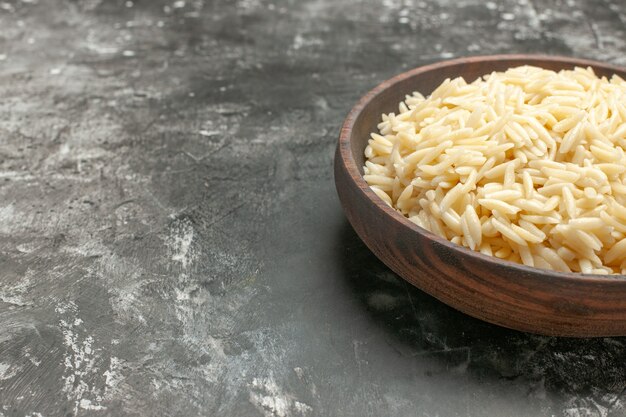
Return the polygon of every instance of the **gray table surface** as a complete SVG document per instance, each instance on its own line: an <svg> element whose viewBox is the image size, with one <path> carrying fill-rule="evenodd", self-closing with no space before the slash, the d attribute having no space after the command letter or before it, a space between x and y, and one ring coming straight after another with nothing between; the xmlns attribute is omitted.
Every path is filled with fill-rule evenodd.
<svg viewBox="0 0 626 417"><path fill-rule="evenodd" d="M413 0L274 0L201 1L0 0L0 416L143 415L210 416L626 416L626 338L576 340L529 335L493 326L463 315L399 280L365 248L344 219L333 185L332 157L341 121L358 97L382 80L412 67L456 56L517 52L562 54L626 65L626 3L622 0L417 1Z"/></svg>

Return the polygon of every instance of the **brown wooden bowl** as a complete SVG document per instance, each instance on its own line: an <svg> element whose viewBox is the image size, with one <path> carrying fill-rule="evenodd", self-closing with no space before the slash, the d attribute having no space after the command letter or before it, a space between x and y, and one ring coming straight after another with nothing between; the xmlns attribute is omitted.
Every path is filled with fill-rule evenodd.
<svg viewBox="0 0 626 417"><path fill-rule="evenodd" d="M609 76L615 73L626 79L626 69L586 60L558 57L527 55L499 55L456 59L420 67L401 74L379 85L365 95L349 113L342 128L334 162L336 188L348 220L369 249L391 269L412 284L447 304L469 315L505 327L540 334L578 337L617 336L626 335L626 277L562 273L529 267L482 254L452 243L435 235L416 225L387 205L371 190L363 178L364 151L371 132L375 132L382 114L397 111L398 103L415 90L427 95L445 79L462 76L469 82L485 74L527 64L554 70L590 65L597 74Z"/></svg>

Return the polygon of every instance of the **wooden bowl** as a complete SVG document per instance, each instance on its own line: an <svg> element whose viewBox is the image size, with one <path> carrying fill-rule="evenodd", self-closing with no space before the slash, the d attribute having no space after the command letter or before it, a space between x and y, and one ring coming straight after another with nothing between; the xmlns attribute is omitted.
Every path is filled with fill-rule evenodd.
<svg viewBox="0 0 626 417"><path fill-rule="evenodd" d="M578 66L592 66L597 75L618 75L626 79L626 69L596 62L571 58L525 55L500 55L456 59L417 68L399 75L379 85L365 95L349 113L342 128L334 162L336 188L347 217L356 232L374 254L396 273L412 284L443 302L469 315L499 325L518 330L548 335L587 337L626 335L626 277L561 273L529 267L481 254L445 240L419 227L391 208L375 195L363 178L364 152L370 133L375 131L383 113L396 112L398 103L415 90L427 95L445 79L462 76L469 82L485 74L525 64L556 70Z"/></svg>

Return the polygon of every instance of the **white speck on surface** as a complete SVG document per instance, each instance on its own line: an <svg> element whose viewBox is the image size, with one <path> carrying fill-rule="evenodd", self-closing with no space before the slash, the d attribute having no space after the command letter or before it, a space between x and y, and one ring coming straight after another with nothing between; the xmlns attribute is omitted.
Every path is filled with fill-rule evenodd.
<svg viewBox="0 0 626 417"><path fill-rule="evenodd" d="M128 8L132 8L134 5L133 1L128 0L128 1L125 2L125 6Z"/></svg>
<svg viewBox="0 0 626 417"><path fill-rule="evenodd" d="M93 410L95 411L100 410L104 410L107 408L103 406L98 404L94 404L90 401L92 400L84 399L84 398L80 400L79 404L80 408L87 410Z"/></svg>
<svg viewBox="0 0 626 417"><path fill-rule="evenodd" d="M7 55L5 54L0 54L0 61L3 61L7 59Z"/></svg>
<svg viewBox="0 0 626 417"><path fill-rule="evenodd" d="M28 358L30 362L34 365L38 367L41 363L41 360L34 358L29 352L25 352L24 355L27 359Z"/></svg>
<svg viewBox="0 0 626 417"><path fill-rule="evenodd" d="M293 45L293 49L297 50L301 48L302 47L304 43L304 39L300 34L296 34L294 38Z"/></svg>
<svg viewBox="0 0 626 417"><path fill-rule="evenodd" d="M485 3L485 7L490 10L496 10L498 6L497 5L495 2L489 1Z"/></svg>
<svg viewBox="0 0 626 417"><path fill-rule="evenodd" d="M182 301L189 300L190 298L190 291L186 289L185 290L181 290L177 288L175 288L175 297L177 301Z"/></svg>
<svg viewBox="0 0 626 417"><path fill-rule="evenodd" d="M100 44L100 43L94 40L95 36L93 33L89 33L86 39L85 47L90 50L98 54L114 54L119 52L118 48L114 46L104 44Z"/></svg>
<svg viewBox="0 0 626 417"><path fill-rule="evenodd" d="M220 132L218 131L200 130L198 133L203 136L208 137L210 137L215 136L220 134Z"/></svg>
<svg viewBox="0 0 626 417"><path fill-rule="evenodd" d="M501 18L504 20L510 21L515 19L515 14L511 13L502 13Z"/></svg>
<svg viewBox="0 0 626 417"><path fill-rule="evenodd" d="M20 244L16 246L17 250L22 253L27 254L31 253L37 249L36 245L32 242L21 244Z"/></svg>
<svg viewBox="0 0 626 417"><path fill-rule="evenodd" d="M121 360L116 357L111 357L110 362L109 369L102 374L105 376L105 382L106 386L105 391L107 394L111 391L116 389L120 383L124 378L120 371L121 369Z"/></svg>
<svg viewBox="0 0 626 417"><path fill-rule="evenodd" d="M310 37L306 37L299 33L294 36L294 39L292 45L293 50L298 50L306 47L310 47L319 46L323 44L322 40L317 38Z"/></svg>
<svg viewBox="0 0 626 417"><path fill-rule="evenodd" d="M59 154L63 156L69 154L70 150L70 147L68 143L67 142L62 144L61 145L59 148Z"/></svg>
<svg viewBox="0 0 626 417"><path fill-rule="evenodd" d="M313 411L312 407L306 404L299 401L294 401L294 409L299 413L303 415L305 415Z"/></svg>
<svg viewBox="0 0 626 417"><path fill-rule="evenodd" d="M12 366L11 365L6 363L0 362L0 380L4 380L9 379L13 377L18 373L19 369L19 368Z"/></svg>
<svg viewBox="0 0 626 417"><path fill-rule="evenodd" d="M169 239L168 243L173 253L171 260L181 264L183 271L185 271L194 259L194 254L190 249L194 236L194 230L189 220L178 221L173 234Z"/></svg>
<svg viewBox="0 0 626 417"><path fill-rule="evenodd" d="M135 51L129 50L124 50L122 53L123 56L126 57L132 57L136 56L136 55Z"/></svg>
<svg viewBox="0 0 626 417"><path fill-rule="evenodd" d="M398 305L398 301L397 297L392 296L388 294L376 292L369 296L367 301L370 306L375 309L381 311L386 311L391 310Z"/></svg>
<svg viewBox="0 0 626 417"><path fill-rule="evenodd" d="M250 402L266 417L278 417L305 416L313 411L312 407L298 400L292 395L283 391L276 383L272 377L264 378L253 378L250 393Z"/></svg>
<svg viewBox="0 0 626 417"><path fill-rule="evenodd" d="M186 2L181 0L177 0L179 1L175 1L172 6L176 9L184 8L186 4Z"/></svg>
<svg viewBox="0 0 626 417"><path fill-rule="evenodd" d="M74 415L78 412L79 408L90 410L103 410L106 408L100 404L102 397L99 390L93 386L93 379L98 376L99 372L96 362L99 358L94 347L94 338L90 335L85 335L85 329L81 327L83 320L78 317L78 307L72 302L58 304L55 310L57 314L65 317L58 320L67 350L63 363L65 367L63 375L63 388L68 400L74 403Z"/></svg>
<svg viewBox="0 0 626 417"><path fill-rule="evenodd" d="M18 306L25 306L30 305L30 302L24 298L31 286L31 282L29 277L27 274L24 278L15 284L12 285L6 284L0 287L0 301ZM1 215L0 218L1 221Z"/></svg>

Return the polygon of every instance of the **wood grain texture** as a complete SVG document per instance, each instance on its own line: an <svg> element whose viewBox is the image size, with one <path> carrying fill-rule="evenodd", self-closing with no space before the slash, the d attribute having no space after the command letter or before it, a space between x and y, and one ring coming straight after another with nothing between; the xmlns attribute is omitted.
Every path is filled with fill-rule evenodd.
<svg viewBox="0 0 626 417"><path fill-rule="evenodd" d="M626 69L586 60L558 57L527 55L498 55L494 56L463 58L420 67L397 76L379 85L364 96L349 113L341 130L334 166L336 188L346 215L356 232L377 257L396 273L414 285L454 308L477 318L509 328L540 334L579 337L618 336L626 335L626 276L611 277L555 272L528 267L484 255L454 244L419 227L388 206L373 193L362 177L363 154L370 132L374 131L382 113L396 111L398 103L409 93L417 90L427 95L446 78L462 75L469 82L484 74L526 64L557 70L579 66L592 66L598 75L616 74L626 78Z"/></svg>

